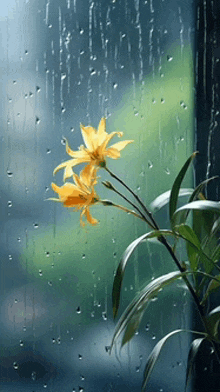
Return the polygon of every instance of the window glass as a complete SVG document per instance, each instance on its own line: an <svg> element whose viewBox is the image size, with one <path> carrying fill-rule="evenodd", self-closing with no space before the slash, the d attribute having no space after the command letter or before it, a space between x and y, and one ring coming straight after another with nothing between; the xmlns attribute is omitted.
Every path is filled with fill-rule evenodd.
<svg viewBox="0 0 220 392"><path fill-rule="evenodd" d="M51 181L61 186L63 182L63 169L53 177L53 168L69 158L65 151L66 139L74 152L83 142L79 123L97 128L101 118L105 116L108 134L115 131L124 133L122 140L135 140L121 152L121 158L117 160L108 158L108 166L136 192L148 206L159 194L169 190L175 177L186 159L192 153L194 120L193 107L193 66L194 8L191 0L58 0L10 0L1 5L0 18L2 36L1 45L2 78L1 133L1 237L1 364L1 376L2 390L15 392L38 391L129 391L140 390L145 362L155 343L165 334L174 329L190 326L190 306L185 288L178 283L163 291L149 307L138 332L129 344L109 355L109 349L115 326L112 315L111 293L114 273L123 252L130 242L149 229L144 223L113 207L97 205L91 208L92 216L99 220L97 227L87 224L83 229L80 225L80 213L47 199L56 196L51 188ZM127 268L123 285L120 311L121 313L146 282L175 269L165 249L153 242L141 244L133 255ZM149 391L183 391L186 365L188 337L174 337L165 350L150 380ZM99 173L101 179L97 187L100 197L128 207L122 199L101 184L101 180L114 181L102 168ZM167 225L167 206L155 215L162 229ZM184 185L189 188L192 180L189 174ZM78 175L83 166L78 165L75 170Z"/></svg>

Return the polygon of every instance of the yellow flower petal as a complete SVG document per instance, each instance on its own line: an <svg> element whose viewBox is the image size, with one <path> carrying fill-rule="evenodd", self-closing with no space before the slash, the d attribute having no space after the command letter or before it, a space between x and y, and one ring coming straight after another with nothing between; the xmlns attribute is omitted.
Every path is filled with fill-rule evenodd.
<svg viewBox="0 0 220 392"><path fill-rule="evenodd" d="M87 148L91 151L95 148L94 143L94 141L96 137L96 129L90 126L85 127L81 124L80 124L82 136L83 136L84 142Z"/></svg>
<svg viewBox="0 0 220 392"><path fill-rule="evenodd" d="M111 147L107 149L105 155L113 159L118 159L120 156L120 152L116 149L112 147Z"/></svg>
<svg viewBox="0 0 220 392"><path fill-rule="evenodd" d="M107 146L107 145L112 138L116 135L118 135L120 138L123 134L123 132L112 132L112 133L107 135L107 136L102 144L101 146L100 144L100 154L103 154Z"/></svg>
<svg viewBox="0 0 220 392"><path fill-rule="evenodd" d="M86 208L85 214L86 214L87 221L91 224L94 225L98 224L98 220L92 217L90 213L89 208Z"/></svg>
<svg viewBox="0 0 220 392"><path fill-rule="evenodd" d="M116 143L111 146L111 148L113 148L119 151L121 151L123 149L129 144L135 141L133 140L124 140L126 141L121 141Z"/></svg>
<svg viewBox="0 0 220 392"><path fill-rule="evenodd" d="M106 132L106 120L104 116L103 118L101 118L98 128L97 135L98 143L99 147L103 142L108 134Z"/></svg>
<svg viewBox="0 0 220 392"><path fill-rule="evenodd" d="M66 141L66 150L67 154L71 156L73 158L83 158L87 156L88 156L88 153L84 150L86 149L77 150L79 151L74 151L70 148L67 139ZM80 147L85 147L83 146L82 146Z"/></svg>

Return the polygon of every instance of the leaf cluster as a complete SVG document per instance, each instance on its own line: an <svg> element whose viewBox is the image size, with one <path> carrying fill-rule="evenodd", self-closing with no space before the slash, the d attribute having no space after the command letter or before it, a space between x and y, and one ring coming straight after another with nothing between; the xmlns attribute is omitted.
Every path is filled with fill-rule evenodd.
<svg viewBox="0 0 220 392"><path fill-rule="evenodd" d="M208 340L213 347L218 359L220 358L219 346L220 342L219 326L220 320L220 307L208 311L208 298L220 289L220 268L219 264L220 252L219 234L220 222L220 203L206 199L202 192L209 182L218 177L213 177L200 183L195 189L187 189L181 188L182 182L191 163L198 153L194 152L187 160L176 177L171 190L159 196L151 203L152 213L153 213L167 204L169 205L169 217L171 229L162 230L155 224L155 230L145 233L130 244L125 251L119 263L114 279L112 293L113 314L114 318L118 315L122 285L126 267L133 253L142 242L155 238L168 249L178 269L153 280L140 291L122 314L117 323L111 345L111 350L118 339L122 334L121 346L130 341L138 328L149 303L157 294L161 290L178 279L183 279L192 295L201 317L204 327L204 332L188 331L181 329L170 332L157 343L148 358L145 369L142 387L142 392L146 390L147 383L163 347L169 338L178 332L193 332L203 336L192 341L189 352L186 376L186 386L193 367L194 362L204 340ZM181 261L177 258L176 247L179 240L185 243L188 259ZM181 195L189 195L188 202L178 208L178 202ZM174 238L174 246L169 245L168 237Z"/></svg>

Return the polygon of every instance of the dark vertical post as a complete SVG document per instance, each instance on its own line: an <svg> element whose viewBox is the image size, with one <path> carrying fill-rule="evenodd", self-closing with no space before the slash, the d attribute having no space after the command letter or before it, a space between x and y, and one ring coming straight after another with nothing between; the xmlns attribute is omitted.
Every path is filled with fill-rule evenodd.
<svg viewBox="0 0 220 392"><path fill-rule="evenodd" d="M195 62L196 94L195 110L196 124L196 149L200 153L197 158L195 168L196 184L215 175L220 175L220 0L197 0L196 5L196 35L195 52L196 58ZM220 392L220 367L213 354L209 344L204 344L195 365L195 375L193 381L193 391L200 392ZM218 201L220 198L219 192L220 180L215 180L209 184L206 193L207 197L212 200ZM193 328L198 330L199 326L199 321L194 314L194 323ZM210 303L211 309L219 305L220 297L218 303Z"/></svg>

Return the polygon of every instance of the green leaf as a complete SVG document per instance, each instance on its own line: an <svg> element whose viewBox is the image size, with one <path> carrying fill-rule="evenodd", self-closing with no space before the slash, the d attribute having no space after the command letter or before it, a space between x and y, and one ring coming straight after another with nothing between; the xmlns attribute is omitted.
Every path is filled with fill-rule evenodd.
<svg viewBox="0 0 220 392"><path fill-rule="evenodd" d="M185 223L185 212L188 211L207 212L213 214L219 214L220 216L220 204L219 202L209 201L205 200L207 201L194 201L183 206L176 210L174 214L172 219L173 223L174 226L181 223ZM199 219L199 215L198 218L196 219Z"/></svg>
<svg viewBox="0 0 220 392"><path fill-rule="evenodd" d="M182 332L186 331L185 330L179 329L171 332L164 337L157 343L149 356L145 367L143 380L141 392L144 392L148 381L150 376L157 361L163 347L166 342L169 338L175 334Z"/></svg>
<svg viewBox="0 0 220 392"><path fill-rule="evenodd" d="M206 338L207 337L202 337L204 338L198 338L194 340L193 341L191 345L190 350L188 355L187 366L186 374L185 387L185 392L186 390L189 378L192 372L193 365L197 355L200 347L202 343Z"/></svg>
<svg viewBox="0 0 220 392"><path fill-rule="evenodd" d="M210 178L206 180L205 180L198 185L194 190L189 199L188 203L189 203L197 199L205 186L211 181L215 179L219 178L219 176L214 176Z"/></svg>
<svg viewBox="0 0 220 392"><path fill-rule="evenodd" d="M176 234L171 231L167 230L157 230L159 231L154 231L147 233L146 233L135 240L127 247L121 259L117 269L113 284L112 294L113 314L114 319L117 315L119 307L120 299L120 295L122 283L127 263L130 257L136 248L142 241L157 237L157 238L163 235L164 236L168 235L175 236L175 235Z"/></svg>
<svg viewBox="0 0 220 392"><path fill-rule="evenodd" d="M172 221L173 215L175 213L177 206L178 199L180 187L188 168L191 162L194 158L196 156L197 152L194 152L187 160L180 171L175 180L171 191L169 206L169 211L170 221Z"/></svg>
<svg viewBox="0 0 220 392"><path fill-rule="evenodd" d="M218 290L220 286L220 275L216 275L215 278L216 279L212 279L209 284L206 291L204 296L202 300L202 303L206 303L205 302L210 294L211 294L211 292Z"/></svg>
<svg viewBox="0 0 220 392"><path fill-rule="evenodd" d="M169 203L171 191L169 190L158 196L150 205L150 209L153 213L159 210L163 207ZM194 191L192 188L180 188L179 191L179 196L183 196L192 195Z"/></svg>
<svg viewBox="0 0 220 392"><path fill-rule="evenodd" d="M169 273L151 281L134 299L128 306L121 316L116 326L111 345L111 350L116 340L122 332L127 330L126 335L123 339L123 344L131 339L135 332L138 327L139 323L138 321L141 320L142 316L148 305L151 299L155 297L159 290L171 283L177 279L182 277L186 275L186 272L182 273L178 271L173 272ZM140 316L136 317L137 313ZM137 323L134 321L137 320Z"/></svg>
<svg viewBox="0 0 220 392"><path fill-rule="evenodd" d="M218 306L209 313L206 318L208 327L210 331L215 338L216 339L218 339L218 330L220 319L220 306Z"/></svg>
<svg viewBox="0 0 220 392"><path fill-rule="evenodd" d="M144 371L144 375L141 392L144 392L148 381L151 374L158 358L164 345L170 337L176 334L181 332L194 333L207 336L207 334L195 331L186 330L182 329L178 329L169 333L158 342L155 346L148 358L146 366Z"/></svg>
<svg viewBox="0 0 220 392"><path fill-rule="evenodd" d="M201 247L200 242L196 234L190 226L183 224L182 224L178 226L175 226L175 228L186 241L186 245L188 257L190 262L190 265L193 271L196 271L197 269L199 259L198 256L198 252L202 251L201 250Z"/></svg>

